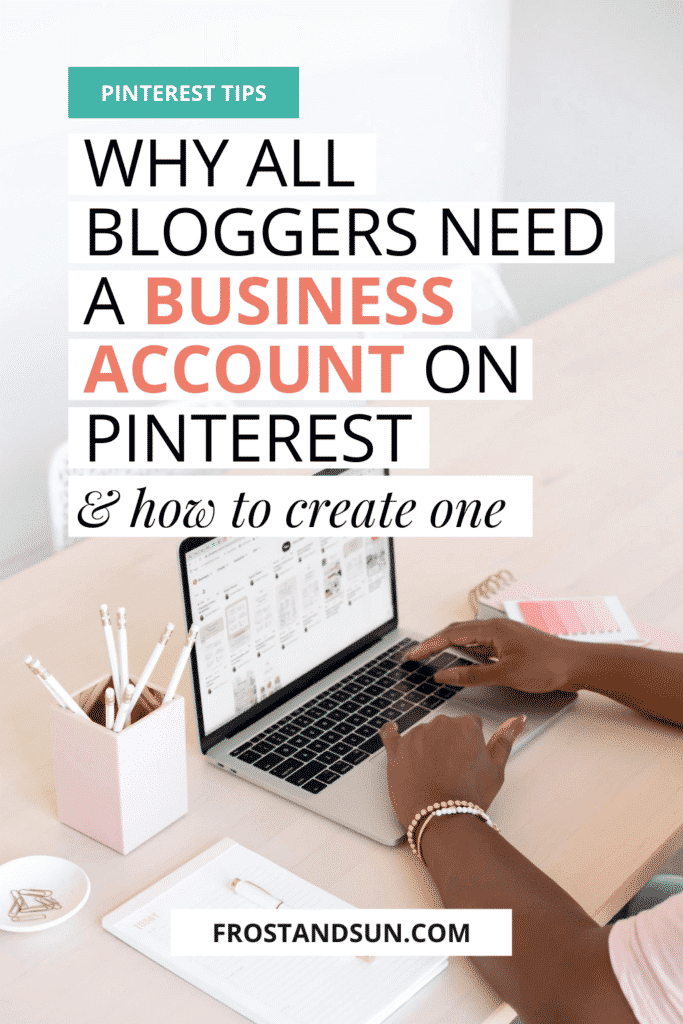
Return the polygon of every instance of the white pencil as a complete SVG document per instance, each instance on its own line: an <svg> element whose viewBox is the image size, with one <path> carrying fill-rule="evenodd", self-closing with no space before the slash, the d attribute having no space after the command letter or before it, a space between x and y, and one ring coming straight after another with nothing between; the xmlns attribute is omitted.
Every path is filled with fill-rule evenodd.
<svg viewBox="0 0 683 1024"><path fill-rule="evenodd" d="M198 631L197 627L192 626L189 630L185 644L180 655L163 700L164 704L170 702L174 697L183 672L186 665L195 642Z"/></svg>
<svg viewBox="0 0 683 1024"><path fill-rule="evenodd" d="M125 688L114 724L113 731L119 733L123 728L127 717L134 688L132 684L128 684Z"/></svg>
<svg viewBox="0 0 683 1024"><path fill-rule="evenodd" d="M113 687L107 687L105 694L105 725L108 730L113 730L115 719L115 693Z"/></svg>
<svg viewBox="0 0 683 1024"><path fill-rule="evenodd" d="M104 632L114 688L116 694L120 694L121 690L119 679L119 673L113 633L106 603L102 604L99 610Z"/></svg>
<svg viewBox="0 0 683 1024"><path fill-rule="evenodd" d="M118 628L119 666L119 690L116 697L120 701L119 695L129 682L128 655L127 635L125 613L125 608L121 607L118 610Z"/></svg>
<svg viewBox="0 0 683 1024"><path fill-rule="evenodd" d="M129 717L141 693L148 681L174 628L174 624L168 622L166 627L154 649L134 689L128 713Z"/></svg>
<svg viewBox="0 0 683 1024"><path fill-rule="evenodd" d="M61 685L44 667L37 659L33 659L31 666L34 671L48 688L62 701L64 706L69 710L87 719L88 717L81 707L79 706Z"/></svg>
<svg viewBox="0 0 683 1024"><path fill-rule="evenodd" d="M62 699L46 680L40 677L36 669L33 664L34 659L31 655L27 655L25 659L25 663L36 677L40 680L53 698L59 703L61 707L66 707L65 703Z"/></svg>

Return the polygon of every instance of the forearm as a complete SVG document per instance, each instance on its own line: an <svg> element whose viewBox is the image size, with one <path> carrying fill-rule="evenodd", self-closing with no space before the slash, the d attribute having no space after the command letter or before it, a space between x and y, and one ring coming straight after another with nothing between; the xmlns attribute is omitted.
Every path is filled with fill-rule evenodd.
<svg viewBox="0 0 683 1024"><path fill-rule="evenodd" d="M582 650L566 689L576 691L584 689L605 695L643 714L683 727L683 654L619 645L594 645L577 643Z"/></svg>
<svg viewBox="0 0 683 1024"><path fill-rule="evenodd" d="M526 1024L633 1024L633 1016L615 978L609 960L606 929L601 929L564 890L551 880L490 827L473 816L458 815L453 818L445 816L429 825L423 837L422 854L447 908L511 908L513 925L513 953L511 957L477 957L472 960L499 995L517 1010Z"/></svg>

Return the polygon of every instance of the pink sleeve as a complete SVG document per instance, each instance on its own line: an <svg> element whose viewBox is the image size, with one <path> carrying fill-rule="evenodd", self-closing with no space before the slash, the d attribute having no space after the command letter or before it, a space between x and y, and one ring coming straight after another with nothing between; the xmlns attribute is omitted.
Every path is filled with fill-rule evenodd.
<svg viewBox="0 0 683 1024"><path fill-rule="evenodd" d="M609 951L612 967L624 994L640 1024L683 1024L683 893L678 893L650 909L614 923L609 934Z"/></svg>

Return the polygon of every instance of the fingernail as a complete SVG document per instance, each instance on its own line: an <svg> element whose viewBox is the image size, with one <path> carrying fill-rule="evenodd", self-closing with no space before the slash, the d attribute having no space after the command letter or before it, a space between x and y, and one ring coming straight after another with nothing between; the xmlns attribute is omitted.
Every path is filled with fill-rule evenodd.
<svg viewBox="0 0 683 1024"><path fill-rule="evenodd" d="M397 726L395 721L389 721L384 724L380 730L380 735L388 733L397 731Z"/></svg>
<svg viewBox="0 0 683 1024"><path fill-rule="evenodd" d="M509 723L505 723L505 729L506 735L510 738L514 738L522 733L527 721L527 716L525 715L514 717Z"/></svg>
<svg viewBox="0 0 683 1024"><path fill-rule="evenodd" d="M508 739L514 739L523 729L526 723L526 716L515 716L505 721L499 728L498 732L503 735Z"/></svg>

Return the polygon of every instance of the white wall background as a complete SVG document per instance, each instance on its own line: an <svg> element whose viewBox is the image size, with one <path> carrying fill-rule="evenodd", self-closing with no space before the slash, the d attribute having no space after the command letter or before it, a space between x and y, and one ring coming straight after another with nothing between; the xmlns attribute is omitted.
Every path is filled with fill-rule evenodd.
<svg viewBox="0 0 683 1024"><path fill-rule="evenodd" d="M580 297L683 249L683 2L673 0L511 0L510 9L509 66L504 198L508 200L607 200L616 202L617 259L614 265L504 267L501 274L526 324Z"/></svg>
<svg viewBox="0 0 683 1024"><path fill-rule="evenodd" d="M2 159L0 165L2 256L0 287L0 576L9 574L50 553L46 474L50 454L66 436L66 68L70 65L299 65L301 69L301 118L297 121L226 123L242 131L376 131L378 138L378 198L409 200L501 199L616 200L618 257L615 265L505 267L502 274L525 323L683 247L683 140L682 3L662 0L393 0L242 3L119 3L7 2L2 5ZM137 122L140 130L188 130L188 122ZM101 123L78 121L79 130L102 130ZM226 122L200 122L205 130L223 130ZM110 121L106 128L122 131L130 122Z"/></svg>

